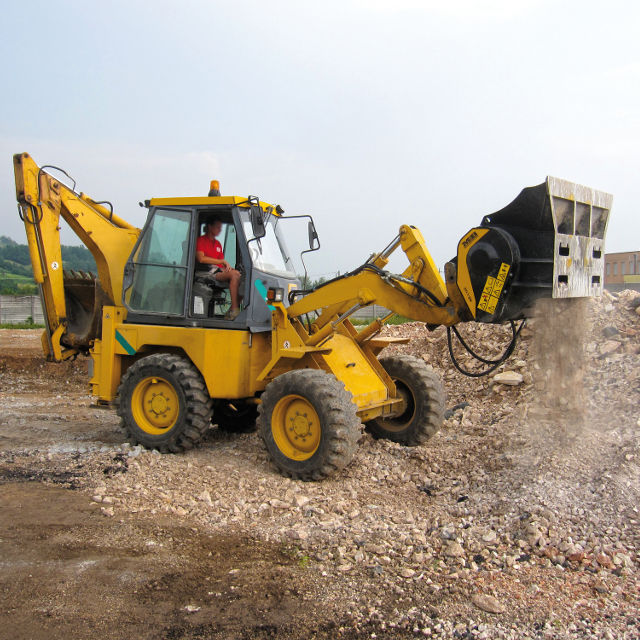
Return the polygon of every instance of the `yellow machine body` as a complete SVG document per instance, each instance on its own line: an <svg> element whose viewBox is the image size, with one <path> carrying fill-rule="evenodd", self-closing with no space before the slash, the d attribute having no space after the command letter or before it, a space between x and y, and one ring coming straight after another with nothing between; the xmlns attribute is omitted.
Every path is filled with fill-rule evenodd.
<svg viewBox="0 0 640 640"><path fill-rule="evenodd" d="M94 395L104 402L113 401L116 397L122 374L136 360L156 352L183 352L201 373L211 398L242 399L255 396L263 391L269 380L288 370L307 368L318 368L334 374L351 393L362 417L368 419L381 414L394 401L389 392L394 390L393 384L380 365L376 357L380 350L392 342L405 342L403 339L383 339L373 340L361 345L357 342L357 331L351 326L351 335L346 331L334 334L320 346L305 346L290 322L274 335L266 333L252 334L248 331L201 328L167 327L124 323L125 311L124 307L104 306L101 339L96 339L90 353L92 360L90 384ZM287 348L277 349L279 343L291 345Z"/></svg>
<svg viewBox="0 0 640 640"><path fill-rule="evenodd" d="M374 273L366 272L319 290L288 308L281 302L274 304L272 333L253 333L248 331L127 323L127 310L122 303L123 271L140 231L85 195L77 193L38 167L27 153L14 157L18 201L21 205L36 281L41 287L47 327L43 335L44 352L51 360L62 360L79 352L69 335L60 242L60 217L65 220L94 256L98 271L98 281L105 294L101 297L99 332L91 338L90 353L92 360L91 391L101 402L109 403L116 399L122 375L134 361L156 352L183 352L201 373L211 398L244 399L258 396L270 380L291 369L317 368L331 373L345 385L358 409L358 415L364 420L391 413L397 401L394 384L377 359L379 352L393 340L377 338L380 321L360 334L346 318L337 325L331 323L353 305L379 304L406 316L434 324L453 324L459 320L454 307L435 308L416 298L411 285L391 286ZM447 289L425 245L423 237L416 228L404 225L394 249L401 246L410 262L403 275L434 291L443 303L449 298ZM153 198L149 206L178 207L201 205L245 205L247 199L234 196L192 198ZM313 333L309 334L297 317L314 309L325 309L313 324ZM381 268L387 263L388 256L379 255L374 263ZM273 209L268 203L260 202L262 210Z"/></svg>
<svg viewBox="0 0 640 640"><path fill-rule="evenodd" d="M450 325L460 321L453 307L435 308L417 299L409 284L399 289L385 282L375 273L363 272L353 277L322 288L287 308L283 303L274 303L272 332L252 334L248 331L157 326L125 323L126 311L123 307L105 307L103 311L102 340L96 340L91 352L94 364L91 382L94 395L107 402L115 399L120 378L130 363L155 351L180 350L193 362L204 378L209 393L213 398L240 399L257 396L269 381L289 370L315 368L329 372L344 384L358 408L358 415L364 421L392 413L398 401L394 384L377 359L379 352L391 343L404 343L406 339L377 337L383 322L377 321L360 333L347 318L335 322L347 309L374 303L393 309L400 314L434 324ZM401 229L400 237L409 249L413 259L408 270L415 275L416 281L435 288L444 303L447 298L447 289L432 260L417 229L406 226ZM315 309L325 309L313 325L313 334L308 332L297 317Z"/></svg>

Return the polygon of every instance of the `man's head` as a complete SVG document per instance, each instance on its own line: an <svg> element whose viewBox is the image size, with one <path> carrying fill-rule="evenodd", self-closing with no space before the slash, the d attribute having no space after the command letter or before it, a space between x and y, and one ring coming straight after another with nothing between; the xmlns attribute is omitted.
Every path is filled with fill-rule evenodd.
<svg viewBox="0 0 640 640"><path fill-rule="evenodd" d="M212 237L216 237L220 234L222 226L222 222L217 216L213 215L207 218L205 224L206 225L205 230L206 234Z"/></svg>

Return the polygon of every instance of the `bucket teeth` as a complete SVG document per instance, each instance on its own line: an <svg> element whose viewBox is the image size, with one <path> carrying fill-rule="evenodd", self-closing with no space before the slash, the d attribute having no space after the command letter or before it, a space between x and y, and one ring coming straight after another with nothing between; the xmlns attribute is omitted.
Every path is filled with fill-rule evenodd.
<svg viewBox="0 0 640 640"><path fill-rule="evenodd" d="M604 243L613 196L607 193L554 177L547 177L546 184L555 231L554 255L553 298L584 297L601 295L604 282Z"/></svg>

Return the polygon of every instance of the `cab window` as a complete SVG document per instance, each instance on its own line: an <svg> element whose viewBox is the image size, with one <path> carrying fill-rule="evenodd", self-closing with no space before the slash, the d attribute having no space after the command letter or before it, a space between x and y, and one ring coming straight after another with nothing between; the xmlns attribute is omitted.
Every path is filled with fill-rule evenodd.
<svg viewBox="0 0 640 640"><path fill-rule="evenodd" d="M235 267L237 260L236 261L237 245L237 236L235 227L232 223L227 225L223 225L223 230L221 234L222 238L222 243L225 259L232 267Z"/></svg>
<svg viewBox="0 0 640 640"><path fill-rule="evenodd" d="M156 209L150 223L145 230L131 261L133 272L132 284L125 292L125 301L128 307L134 311L155 312L176 315L183 315L186 284L191 213L187 211L164 209Z"/></svg>
<svg viewBox="0 0 640 640"><path fill-rule="evenodd" d="M225 219L230 219L229 215L220 215L219 218L221 222L221 229L220 233L216 238L221 245L223 250L225 260L230 264L232 268L236 266L237 248L237 236L235 227L232 221L227 222ZM205 235L207 231L206 219L211 215L207 214L202 217L199 227L200 231L199 235ZM209 265L196 263L196 268L199 270L208 269Z"/></svg>

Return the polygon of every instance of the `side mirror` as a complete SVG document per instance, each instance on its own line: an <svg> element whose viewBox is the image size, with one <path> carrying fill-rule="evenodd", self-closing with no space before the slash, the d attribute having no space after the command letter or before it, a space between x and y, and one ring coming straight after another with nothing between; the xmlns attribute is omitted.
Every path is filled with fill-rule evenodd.
<svg viewBox="0 0 640 640"><path fill-rule="evenodd" d="M263 215L260 207L251 207L250 216L251 225L254 238L258 239L264 237L266 234L266 230Z"/></svg>
<svg viewBox="0 0 640 640"><path fill-rule="evenodd" d="M309 246L311 251L318 249L320 245L319 240L315 226L311 219L308 224L308 228Z"/></svg>

